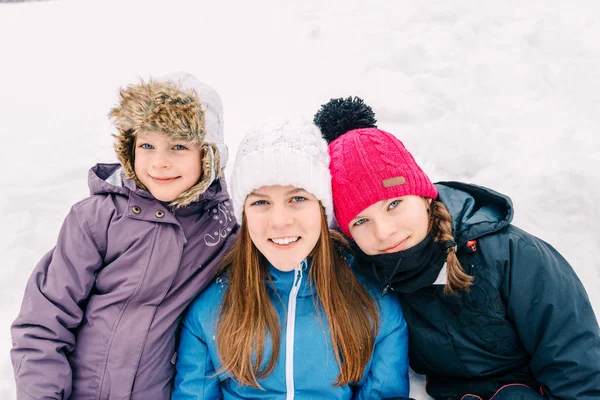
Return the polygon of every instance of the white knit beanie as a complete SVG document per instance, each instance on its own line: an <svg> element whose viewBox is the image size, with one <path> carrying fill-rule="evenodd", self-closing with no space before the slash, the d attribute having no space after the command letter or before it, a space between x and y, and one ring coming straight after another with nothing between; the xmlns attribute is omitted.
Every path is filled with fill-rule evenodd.
<svg viewBox="0 0 600 400"><path fill-rule="evenodd" d="M279 185L285 186L289 185L306 190L320 200L325 210L330 227L333 220L333 207L329 166L330 161L327 144L316 125L304 119L270 121L254 128L244 137L238 149L232 174L231 187L232 200L236 219L241 223L245 200L248 195L254 190L264 186Z"/></svg>

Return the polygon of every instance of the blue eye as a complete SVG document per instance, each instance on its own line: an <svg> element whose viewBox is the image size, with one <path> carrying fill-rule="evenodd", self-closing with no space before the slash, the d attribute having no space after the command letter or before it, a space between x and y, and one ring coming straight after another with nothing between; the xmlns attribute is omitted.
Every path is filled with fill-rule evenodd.
<svg viewBox="0 0 600 400"><path fill-rule="evenodd" d="M252 203L251 206L260 205L264 205L268 203L264 200L259 200L257 201Z"/></svg>
<svg viewBox="0 0 600 400"><path fill-rule="evenodd" d="M367 222L367 219L365 218L361 218L363 219L360 219L355 222L354 222L353 226L359 226Z"/></svg>
<svg viewBox="0 0 600 400"><path fill-rule="evenodd" d="M139 147L145 149L153 149L153 146L149 144L145 143L144 143L139 146Z"/></svg>
<svg viewBox="0 0 600 400"><path fill-rule="evenodd" d="M185 146L181 145L175 145L173 148L176 150L186 150L187 148Z"/></svg>
<svg viewBox="0 0 600 400"><path fill-rule="evenodd" d="M300 196L296 196L291 199L292 202L301 202L307 200L305 197Z"/></svg>
<svg viewBox="0 0 600 400"><path fill-rule="evenodd" d="M395 200L393 201L389 204L388 209L389 210L396 208L401 202L401 200Z"/></svg>

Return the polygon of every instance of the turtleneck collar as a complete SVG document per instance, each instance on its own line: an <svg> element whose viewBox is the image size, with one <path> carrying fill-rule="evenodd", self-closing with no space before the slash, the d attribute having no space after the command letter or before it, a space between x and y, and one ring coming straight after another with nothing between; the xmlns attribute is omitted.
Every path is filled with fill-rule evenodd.
<svg viewBox="0 0 600 400"><path fill-rule="evenodd" d="M365 254L356 244L355 249L358 268L366 275L380 284L384 296L389 290L404 293L410 293L433 284L440 273L446 259L443 244L434 241L432 235L427 235L425 239L416 245L408 249L394 253L387 254L369 255Z"/></svg>
<svg viewBox="0 0 600 400"><path fill-rule="evenodd" d="M306 257L294 270L288 271L282 271L278 269L271 264L267 262L273 284L279 295L288 294L292 289L294 285L298 280L299 276L301 276L300 285L298 296L303 297L311 296L316 289L311 283L309 277L311 262L310 257ZM268 289L272 287L267 277L266 281Z"/></svg>

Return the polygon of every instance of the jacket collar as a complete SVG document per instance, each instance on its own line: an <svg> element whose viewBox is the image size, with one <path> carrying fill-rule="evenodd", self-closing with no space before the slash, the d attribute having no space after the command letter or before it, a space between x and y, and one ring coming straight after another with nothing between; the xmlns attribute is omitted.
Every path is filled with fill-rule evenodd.
<svg viewBox="0 0 600 400"><path fill-rule="evenodd" d="M129 196L129 211L131 214L134 201L140 208L142 203L146 205L152 204L152 215L154 215L159 209L165 213L171 215L171 210L168 203L157 201L150 192L137 187L134 180L124 177L119 163L106 164L98 163L89 170L88 177L88 184L91 194L102 194L113 193ZM193 203L186 207L181 208L177 210L177 215L188 215L201 213L207 209L216 207L220 203L228 200L229 196L224 178L220 178L215 180L205 192ZM165 222L169 222L166 215L159 220ZM153 216L149 218L156 220Z"/></svg>
<svg viewBox="0 0 600 400"><path fill-rule="evenodd" d="M268 288L274 287L280 296L289 295L296 281L301 277L300 286L298 292L298 297L305 297L312 296L313 293L316 293L316 289L310 280L309 276L311 265L310 258L303 260L297 268L291 271L282 271L274 267L272 264L268 263L269 272L273 282L273 287L267 277L266 283Z"/></svg>

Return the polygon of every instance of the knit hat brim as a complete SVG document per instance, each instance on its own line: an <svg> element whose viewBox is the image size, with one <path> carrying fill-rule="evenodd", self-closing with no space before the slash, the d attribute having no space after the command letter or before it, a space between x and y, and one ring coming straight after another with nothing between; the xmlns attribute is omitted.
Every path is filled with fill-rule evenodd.
<svg viewBox="0 0 600 400"><path fill-rule="evenodd" d="M231 189L233 207L236 218L241 223L246 198L249 194L260 187L277 185L288 186L288 185L303 189L315 196L323 204L329 225L331 226L334 218L330 176L328 165L317 163L313 157L302 151L289 148L267 148L253 152L236 161L236 165L232 174Z"/></svg>

